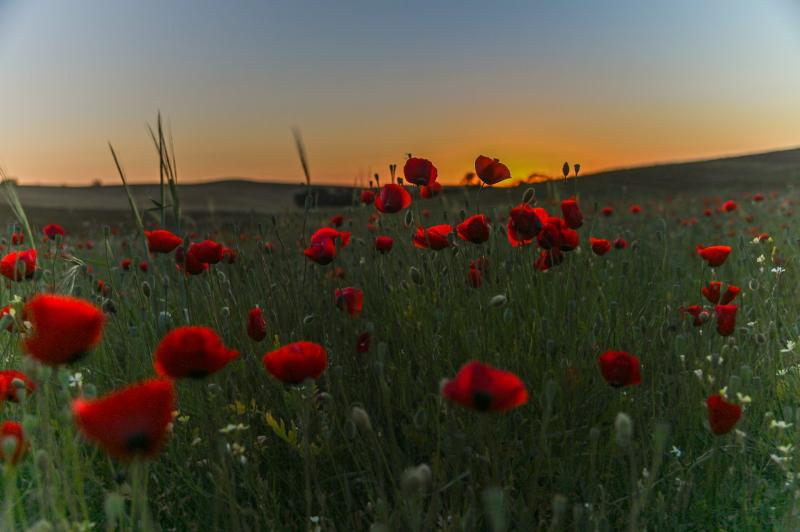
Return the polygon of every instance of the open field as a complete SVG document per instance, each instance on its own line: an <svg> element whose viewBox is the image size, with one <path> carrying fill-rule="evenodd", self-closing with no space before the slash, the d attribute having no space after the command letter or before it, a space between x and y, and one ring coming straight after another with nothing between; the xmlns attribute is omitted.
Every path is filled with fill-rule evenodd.
<svg viewBox="0 0 800 532"><path fill-rule="evenodd" d="M166 228L179 236L169 252L150 253L121 188L75 189L21 187L18 196L32 224L28 229L19 208L3 242L4 252L38 249L30 278L6 268L0 300L15 311L2 321L0 369L23 371L27 379L1 379L3 419L21 422L25 443L4 436L0 453L5 459L1 530L141 530L797 530L800 456L795 445L800 418L798 264L795 179L800 175L800 150L758 156L613 173L513 189L460 189L424 200L414 186L412 205L393 214L362 204L334 209L288 207L299 188L239 182L178 187L184 214L178 220L168 208L143 214L145 229ZM508 213L525 202L560 219L561 201L576 193L583 216L574 245L563 221L537 217L541 225L524 244L513 246ZM297 367L264 365L263 355L298 341L318 343L328 355L324 369L305 358ZM174 394L174 403L151 389L101 407L90 400L158 375ZM202 348L185 339L166 347L163 338L188 325L208 326L226 347ZM36 293L65 293L92 303L96 310L43 311L33 303ZM486 374L445 386L471 360L516 374L494 381ZM480 212L491 221L487 234L476 229L474 243L456 236L455 225ZM208 261L185 250L208 238L234 251ZM697 246L730 245L728 258L713 268L698 254ZM628 360L609 369L598 358L607 351L624 351L638 359L637 372ZM710 281L741 289L724 310ZM161 192L152 187L134 187L140 208ZM46 223L62 224L67 234L51 240L42 234ZM100 340L92 332L91 311L105 317ZM418 234L418 228L448 224L451 234ZM392 237L391 251L376 251L376 236ZM363 292L363 310L355 297L335 294L348 287ZM722 410L708 411L707 397L725 397ZM342 214L341 226L311 237ZM250 316L256 306L263 310L264 324ZM524 224L516 221L513 233L520 238Z"/></svg>

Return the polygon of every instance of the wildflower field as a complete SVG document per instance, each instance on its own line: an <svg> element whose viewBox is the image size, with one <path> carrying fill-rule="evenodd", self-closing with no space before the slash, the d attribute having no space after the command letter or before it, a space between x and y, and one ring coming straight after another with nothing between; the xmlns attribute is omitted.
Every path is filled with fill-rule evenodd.
<svg viewBox="0 0 800 532"><path fill-rule="evenodd" d="M11 183L3 186L14 215L3 238L0 386L3 530L794 530L798 529L797 427L800 420L796 208L798 196L788 183L763 189L685 191L671 196L586 188L574 165L564 165L565 181L499 190L491 188L511 175L500 160L481 156L474 163L481 185L442 191L433 161L413 156L353 194L351 207L318 209L311 185L305 207L288 214L209 217L183 215L170 153L158 137L163 193L148 206L136 206L109 225L86 219L29 219Z"/></svg>

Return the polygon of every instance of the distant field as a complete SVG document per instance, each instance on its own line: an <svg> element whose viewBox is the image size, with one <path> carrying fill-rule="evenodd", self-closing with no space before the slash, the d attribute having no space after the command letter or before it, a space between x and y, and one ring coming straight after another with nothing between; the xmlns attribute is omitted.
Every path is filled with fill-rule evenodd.
<svg viewBox="0 0 800 532"><path fill-rule="evenodd" d="M729 190L745 190L786 185L800 179L800 149L789 150L696 162L668 164L604 172L580 177L579 188L585 194L615 198L626 191L647 193L663 196L684 192L712 193L721 186ZM303 190L302 185L268 183L235 179L207 183L180 185L182 206L185 213L273 213L296 212L300 210L295 203L294 196ZM127 199L122 186L83 187L44 186L23 186L18 189L20 198L35 220L38 215L48 216L54 211L64 214L94 211L97 219L117 219L117 211L128 211ZM132 189L141 209L153 208L151 200L159 197L158 185L133 185ZM481 192L485 201L497 202L519 197L520 192L514 189L500 188ZM464 193L459 187L445 187L449 195ZM546 190L547 182L534 185L538 192ZM324 187L341 190L347 187ZM572 190L572 185L568 184L566 190ZM563 186L559 180L554 186ZM3 205L4 213L10 214Z"/></svg>

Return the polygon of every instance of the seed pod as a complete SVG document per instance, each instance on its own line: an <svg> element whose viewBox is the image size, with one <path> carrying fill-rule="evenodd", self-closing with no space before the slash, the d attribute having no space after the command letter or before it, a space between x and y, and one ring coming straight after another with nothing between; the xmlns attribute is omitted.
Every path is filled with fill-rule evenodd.
<svg viewBox="0 0 800 532"><path fill-rule="evenodd" d="M522 199L522 203L529 204L535 201L535 190L533 187L529 187L524 193Z"/></svg>
<svg viewBox="0 0 800 532"><path fill-rule="evenodd" d="M498 308L504 306L507 302L507 298L504 294L499 294L492 297L489 302L489 306L494 308Z"/></svg>
<svg viewBox="0 0 800 532"><path fill-rule="evenodd" d="M141 286L142 291L143 295L147 298L149 298L151 294L151 289L149 283L146 281L144 281Z"/></svg>
<svg viewBox="0 0 800 532"><path fill-rule="evenodd" d="M422 274L418 268L411 266L409 269L409 274L412 281L417 285L422 285L424 280Z"/></svg>
<svg viewBox="0 0 800 532"><path fill-rule="evenodd" d="M407 228L411 226L414 220L414 215L412 209L407 209L404 218L404 227Z"/></svg>
<svg viewBox="0 0 800 532"><path fill-rule="evenodd" d="M370 418L367 412L362 408L356 406L352 408L351 413L351 420L354 424L360 431L365 433L372 432L372 428Z"/></svg>
<svg viewBox="0 0 800 532"><path fill-rule="evenodd" d="M312 323L315 319L315 315L312 313L313 314L309 314L304 317L303 322L304 325L308 325Z"/></svg>

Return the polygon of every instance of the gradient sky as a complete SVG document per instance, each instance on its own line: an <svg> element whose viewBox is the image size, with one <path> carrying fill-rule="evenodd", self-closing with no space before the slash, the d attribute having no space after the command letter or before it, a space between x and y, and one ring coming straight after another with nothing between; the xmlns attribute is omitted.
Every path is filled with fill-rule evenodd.
<svg viewBox="0 0 800 532"><path fill-rule="evenodd" d="M433 160L444 183L458 181L480 153L501 158L519 178L533 172L558 174L563 160L580 161L588 173L604 168L800 146L800 3L795 0L543 1L364 1L38 0L0 0L0 165L24 183L83 184L99 178L108 183L118 182L106 142L113 142L132 181L157 180L157 160L145 128L159 108L168 119L174 136L180 178L191 182L227 176L294 182L303 178L290 132L295 124L303 130L314 181L348 183L402 161L407 151Z"/></svg>

